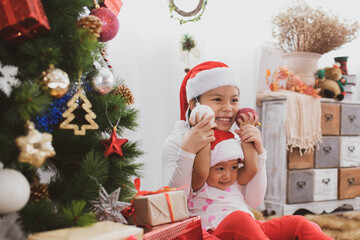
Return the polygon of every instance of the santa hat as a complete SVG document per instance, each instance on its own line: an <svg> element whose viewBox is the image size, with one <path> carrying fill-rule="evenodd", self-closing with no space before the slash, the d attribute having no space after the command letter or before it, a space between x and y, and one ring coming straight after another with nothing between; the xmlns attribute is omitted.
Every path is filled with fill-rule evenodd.
<svg viewBox="0 0 360 240"><path fill-rule="evenodd" d="M240 93L240 82L235 72L231 69L225 64L221 62L207 61L196 66L188 72L183 80L180 90L180 114L181 120L186 120L186 113L188 109L189 103L190 100L197 97L206 92L215 88L225 86L234 86L238 88Z"/></svg>
<svg viewBox="0 0 360 240"><path fill-rule="evenodd" d="M221 131L223 130L214 129L214 135L216 140L211 143L211 167L212 167L218 163L236 159L240 159L243 160L244 157L240 141L239 139L235 139L233 133L229 132Z"/></svg>

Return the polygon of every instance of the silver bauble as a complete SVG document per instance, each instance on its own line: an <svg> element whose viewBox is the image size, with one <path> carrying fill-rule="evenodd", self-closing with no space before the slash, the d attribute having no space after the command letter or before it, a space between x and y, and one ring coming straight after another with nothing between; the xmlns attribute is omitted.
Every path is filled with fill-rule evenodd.
<svg viewBox="0 0 360 240"><path fill-rule="evenodd" d="M107 94L112 91L115 85L115 80L111 71L107 68L102 67L97 69L97 73L96 74L92 80L92 85L95 90L96 91L103 95L106 94Z"/></svg>

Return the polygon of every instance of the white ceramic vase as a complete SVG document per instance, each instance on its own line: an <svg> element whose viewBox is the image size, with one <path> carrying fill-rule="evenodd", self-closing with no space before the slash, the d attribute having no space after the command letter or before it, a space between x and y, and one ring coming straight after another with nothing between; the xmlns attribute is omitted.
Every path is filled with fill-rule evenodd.
<svg viewBox="0 0 360 240"><path fill-rule="evenodd" d="M307 52L293 52L291 53L287 53L282 55L282 57L284 61L284 65L288 67L290 71L294 72L294 74L298 75L303 82L308 86L310 86L314 87L316 79L316 74L318 70L318 62L320 58L322 55L317 53Z"/></svg>

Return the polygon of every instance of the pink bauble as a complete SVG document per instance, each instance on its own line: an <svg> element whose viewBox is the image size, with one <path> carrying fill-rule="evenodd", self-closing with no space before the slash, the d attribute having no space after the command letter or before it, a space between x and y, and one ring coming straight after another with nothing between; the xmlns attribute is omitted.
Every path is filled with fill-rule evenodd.
<svg viewBox="0 0 360 240"><path fill-rule="evenodd" d="M250 116L248 115L249 111L254 117L259 115L257 113L254 109L250 108L241 108L237 113L235 119L235 121L238 127L240 127L240 124L238 120L241 119L241 121L244 121L244 118L239 114L244 114ZM258 123L254 123L255 127Z"/></svg>
<svg viewBox="0 0 360 240"><path fill-rule="evenodd" d="M102 26L102 30L100 34L99 41L104 42L108 41L114 38L116 35L118 31L119 27L119 22L115 14L109 9L105 7L99 7L101 8L96 8L92 10L91 10L90 14L95 16L101 19Z"/></svg>

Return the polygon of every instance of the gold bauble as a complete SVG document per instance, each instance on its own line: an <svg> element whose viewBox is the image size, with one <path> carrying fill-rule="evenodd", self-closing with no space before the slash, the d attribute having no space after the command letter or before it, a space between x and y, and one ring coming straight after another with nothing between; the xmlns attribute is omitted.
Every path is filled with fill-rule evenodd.
<svg viewBox="0 0 360 240"><path fill-rule="evenodd" d="M50 68L45 71L42 72L41 77L43 85L43 89L49 93L52 96L56 98L60 98L66 94L69 88L70 82L70 80L67 73L58 68L56 68L52 65L50 65Z"/></svg>

